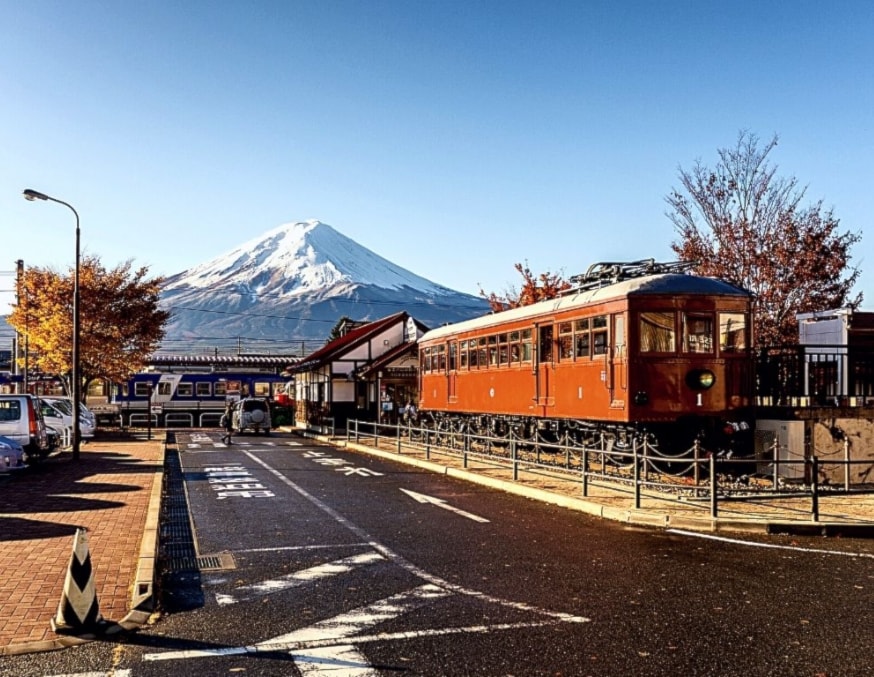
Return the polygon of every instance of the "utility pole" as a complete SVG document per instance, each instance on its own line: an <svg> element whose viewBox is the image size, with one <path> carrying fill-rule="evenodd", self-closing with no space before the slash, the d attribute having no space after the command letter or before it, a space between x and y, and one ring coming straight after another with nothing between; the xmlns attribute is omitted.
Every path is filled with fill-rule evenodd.
<svg viewBox="0 0 874 677"><path fill-rule="evenodd" d="M27 324L28 310L25 305L25 329L23 347L24 360L23 369L23 378L21 383L17 388L18 392L27 394L29 385L28 380L29 373L28 355L28 339ZM22 292L24 284L24 263L22 259L16 260L16 304L20 309L22 302ZM13 354L14 373L19 373L18 368L18 363L22 349L22 334L18 331L14 355Z"/></svg>

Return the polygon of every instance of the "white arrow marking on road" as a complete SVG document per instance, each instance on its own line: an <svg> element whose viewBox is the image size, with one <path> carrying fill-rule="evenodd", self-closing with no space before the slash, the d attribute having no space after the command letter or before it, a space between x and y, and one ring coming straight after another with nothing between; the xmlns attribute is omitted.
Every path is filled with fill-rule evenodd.
<svg viewBox="0 0 874 677"><path fill-rule="evenodd" d="M348 476L357 475L365 477L370 476L382 476L382 473L365 468L347 467L335 468L335 470L343 473Z"/></svg>
<svg viewBox="0 0 874 677"><path fill-rule="evenodd" d="M420 503L429 503L450 511L477 522L488 524L489 520L480 516L465 511L447 504L445 500L440 499L415 492L404 489L400 489L401 491Z"/></svg>
<svg viewBox="0 0 874 677"><path fill-rule="evenodd" d="M221 605L227 605L284 590L302 585L306 583L348 572L356 566L384 561L384 557L375 551L352 556L292 573L280 578L240 587L236 591L247 595L241 598L226 594L216 594L217 602Z"/></svg>

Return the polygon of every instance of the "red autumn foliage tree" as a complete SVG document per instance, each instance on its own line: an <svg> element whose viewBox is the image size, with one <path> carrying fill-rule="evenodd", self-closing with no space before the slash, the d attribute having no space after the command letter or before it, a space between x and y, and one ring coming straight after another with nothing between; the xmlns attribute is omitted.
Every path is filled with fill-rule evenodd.
<svg viewBox="0 0 874 677"><path fill-rule="evenodd" d="M754 292L755 327L755 347L798 342L796 313L858 306L862 299L861 293L851 300L849 295L859 276L859 270L849 265L851 247L861 239L861 234L838 230L840 223L831 210L824 210L822 200L806 207L801 204L806 192L794 178L780 178L766 160L778 141L777 135L760 149L757 135L741 131L735 147L718 151L719 161L712 170L698 162L690 172L680 169L679 178L683 189L673 189L666 199L670 209L667 213L680 237L671 247L683 261L696 261L695 272L724 279Z"/></svg>
<svg viewBox="0 0 874 677"><path fill-rule="evenodd" d="M555 298L563 291L571 287L570 283L563 279L561 275L552 273L547 271L536 276L532 273L526 261L525 265L517 262L514 267L522 276L523 282L519 292L512 288L506 291L504 295L500 296L493 292L487 293L480 288L480 293L488 302L494 313L513 308L530 305L539 301Z"/></svg>

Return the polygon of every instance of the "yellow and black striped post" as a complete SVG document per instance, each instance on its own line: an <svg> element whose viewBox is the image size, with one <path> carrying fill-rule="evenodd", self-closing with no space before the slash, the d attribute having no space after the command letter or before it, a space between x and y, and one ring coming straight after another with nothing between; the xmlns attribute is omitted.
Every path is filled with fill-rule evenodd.
<svg viewBox="0 0 874 677"><path fill-rule="evenodd" d="M56 616L50 623L54 632L77 634L101 631L106 626L100 613L90 556L87 533L84 528L78 528L74 537L73 550L65 581L63 593Z"/></svg>

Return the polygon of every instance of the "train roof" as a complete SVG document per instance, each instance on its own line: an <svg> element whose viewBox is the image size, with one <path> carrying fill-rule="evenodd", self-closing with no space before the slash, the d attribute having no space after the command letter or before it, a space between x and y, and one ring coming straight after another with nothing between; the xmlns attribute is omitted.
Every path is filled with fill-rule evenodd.
<svg viewBox="0 0 874 677"><path fill-rule="evenodd" d="M475 330L512 321L554 313L628 296L696 294L747 298L751 296L746 290L716 278L684 274L670 273L643 276L592 289L588 289L525 306L487 315L434 329L420 337L419 342L427 341L447 335L465 331Z"/></svg>

